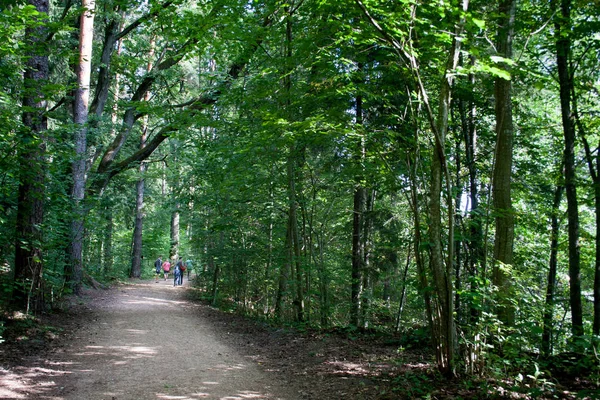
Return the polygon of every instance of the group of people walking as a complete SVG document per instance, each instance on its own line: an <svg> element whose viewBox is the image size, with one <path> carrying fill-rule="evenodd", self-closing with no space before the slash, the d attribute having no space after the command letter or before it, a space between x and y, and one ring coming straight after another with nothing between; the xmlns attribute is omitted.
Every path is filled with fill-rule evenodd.
<svg viewBox="0 0 600 400"><path fill-rule="evenodd" d="M183 261L182 257L179 257L177 261L174 264L173 268L174 282L174 286L178 286L183 284L183 276L185 271L187 271L188 281L189 279L189 275L192 268L192 261L188 259L187 261ZM155 267L155 282L158 283L161 272L164 277L164 280L167 281L172 266L168 258L163 263L162 256L159 256L154 265Z"/></svg>

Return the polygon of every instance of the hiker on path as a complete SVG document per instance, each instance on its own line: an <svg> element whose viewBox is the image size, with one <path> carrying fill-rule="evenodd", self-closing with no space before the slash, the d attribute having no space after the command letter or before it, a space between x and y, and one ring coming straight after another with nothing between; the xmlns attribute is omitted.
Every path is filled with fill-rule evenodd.
<svg viewBox="0 0 600 400"><path fill-rule="evenodd" d="M158 283L158 279L160 274L161 274L162 262L162 255L159 255L158 259L156 260L154 264L155 270L155 283Z"/></svg>
<svg viewBox="0 0 600 400"><path fill-rule="evenodd" d="M179 258L176 264L176 270L179 269L179 274L178 285L182 285L183 283L183 275L186 269L185 263L183 262L182 257L179 257Z"/></svg>
<svg viewBox="0 0 600 400"><path fill-rule="evenodd" d="M181 258L176 262L174 268L174 285L172 286L176 286L181 284L180 282L182 279L181 262Z"/></svg>
<svg viewBox="0 0 600 400"><path fill-rule="evenodd" d="M167 259L163 262L162 266L162 268L164 275L164 280L167 281L171 265L168 259Z"/></svg>
<svg viewBox="0 0 600 400"><path fill-rule="evenodd" d="M190 259L189 259L185 261L185 268L186 266L188 281L190 277L190 271L192 270L193 266L192 260Z"/></svg>

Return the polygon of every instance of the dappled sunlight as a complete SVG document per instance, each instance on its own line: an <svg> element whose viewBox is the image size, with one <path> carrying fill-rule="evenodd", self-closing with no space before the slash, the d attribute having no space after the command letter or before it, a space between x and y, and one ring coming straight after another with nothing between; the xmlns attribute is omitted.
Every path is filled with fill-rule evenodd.
<svg viewBox="0 0 600 400"><path fill-rule="evenodd" d="M358 375L366 375L370 372L362 364L347 362L335 361L331 361L324 364L333 365L337 370L333 373L337 374Z"/></svg>
<svg viewBox="0 0 600 400"><path fill-rule="evenodd" d="M220 364L218 365L217 365L213 368L209 368L209 370L220 369L228 371L239 370L243 370L247 368L248 367L242 364L230 365Z"/></svg>
<svg viewBox="0 0 600 400"><path fill-rule="evenodd" d="M148 333L149 332L148 330L130 329L126 329L127 332L136 335L144 335Z"/></svg>
<svg viewBox="0 0 600 400"><path fill-rule="evenodd" d="M32 394L41 396L52 391L56 388L57 384L52 378L64 375L70 372L59 371L52 369L36 367L30 368L18 367L15 372L10 371L0 368L0 398L21 399L29 398Z"/></svg>
<svg viewBox="0 0 600 400"><path fill-rule="evenodd" d="M214 398L214 396L209 393L201 392L197 392L187 395L173 395L162 393L157 393L156 395L158 399L169 400L188 400L208 398ZM256 399L265 399L269 397L262 393L254 391L239 391L237 394L219 397L220 400L233 400Z"/></svg>
<svg viewBox="0 0 600 400"><path fill-rule="evenodd" d="M85 347L86 351L75 353L72 355L79 356L101 356L118 357L126 359L135 359L155 356L158 352L156 348L144 346L99 346L91 345ZM124 361L117 361L114 363L127 363Z"/></svg>
<svg viewBox="0 0 600 400"><path fill-rule="evenodd" d="M161 298L143 297L142 296L143 299L150 300L154 303L153 304L159 303L175 305L179 305L188 303L188 302L180 300L169 300Z"/></svg>
<svg viewBox="0 0 600 400"><path fill-rule="evenodd" d="M262 394L258 392L248 391L243 391L234 396L227 396L222 398L222 400L228 400L247 399L257 399L266 397Z"/></svg>

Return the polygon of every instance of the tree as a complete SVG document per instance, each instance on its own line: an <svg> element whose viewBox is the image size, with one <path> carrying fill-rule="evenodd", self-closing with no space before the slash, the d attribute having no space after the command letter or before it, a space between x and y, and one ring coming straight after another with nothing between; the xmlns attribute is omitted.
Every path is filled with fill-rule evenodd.
<svg viewBox="0 0 600 400"><path fill-rule="evenodd" d="M569 66L569 59L571 51L571 41L570 37L571 23L570 17L571 9L571 0L561 0L559 4L556 0L553 5L558 8L555 21L555 35L556 55L560 93L560 104L564 139L565 189L568 207L569 273L570 299L573 336L578 337L583 335L583 314L581 296L580 256L579 231L579 217L576 182L575 147L575 128L573 115L571 94L573 85L573 76Z"/></svg>
<svg viewBox="0 0 600 400"><path fill-rule="evenodd" d="M23 77L24 81L23 114L22 113L23 131L21 135L18 158L27 168L22 168L19 177L18 207L16 223L15 268L15 280L16 284L15 303L27 311L32 310L38 311L44 308L43 278L43 240L42 231L44 220L44 202L46 165L47 117L46 113L47 101L43 88L48 83L49 71L49 62L45 47L48 30L46 25L49 11L49 2L45 0L33 0L29 2L35 9L31 23L25 30L26 41L30 43L28 56Z"/></svg>
<svg viewBox="0 0 600 400"><path fill-rule="evenodd" d="M140 162L139 171L140 176L136 184L136 216L133 234L131 277L136 278L141 278L142 260L142 240L143 228L144 206L145 179L144 175L147 169L147 164L144 162ZM141 128L140 149L145 148L148 137L148 116L144 116ZM153 58L154 56L155 39L153 36L150 42L150 47L146 72L150 73L152 69ZM144 96L144 102L149 102L151 92L147 91Z"/></svg>
<svg viewBox="0 0 600 400"><path fill-rule="evenodd" d="M510 273L513 263L514 217L511 199L511 173L513 162L513 134L511 82L510 77L498 76L495 80L495 98L496 132L497 138L493 176L493 203L495 216L494 263L493 282L498 288L500 297L498 315L500 320L510 327L515 322L514 307L510 300L512 296ZM499 15L497 41L497 53L504 59L502 63L503 67L507 68L512 57L512 46L516 6L516 0L499 0Z"/></svg>
<svg viewBox="0 0 600 400"><path fill-rule="evenodd" d="M87 156L88 114L88 105L90 93L90 87L95 9L95 0L82 0L83 11L80 20L79 49L79 57L76 69L77 85L73 101L73 118L76 128L74 139L75 156L72 166L73 187L72 192L74 207L71 229L71 243L70 247L72 280L74 294L81 294L81 286L83 267L82 259L85 211L83 205L85 194Z"/></svg>

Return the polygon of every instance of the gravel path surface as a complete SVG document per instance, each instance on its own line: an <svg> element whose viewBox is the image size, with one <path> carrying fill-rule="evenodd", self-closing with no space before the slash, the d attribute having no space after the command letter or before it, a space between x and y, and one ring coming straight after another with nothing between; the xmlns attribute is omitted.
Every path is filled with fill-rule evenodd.
<svg viewBox="0 0 600 400"><path fill-rule="evenodd" d="M172 280L156 283L152 280L97 293L80 304L88 309L90 318L75 330L71 340L54 353L50 364L29 370L44 374L44 379L32 379L27 395L21 398L92 400L193 399L295 399L300 396L284 386L286 382L278 382L276 374L269 374L260 370L255 361L240 354L223 340L223 335L227 335L226 327L213 327L202 315L201 305L186 300L186 286L174 288ZM15 390L13 394L24 392Z"/></svg>

